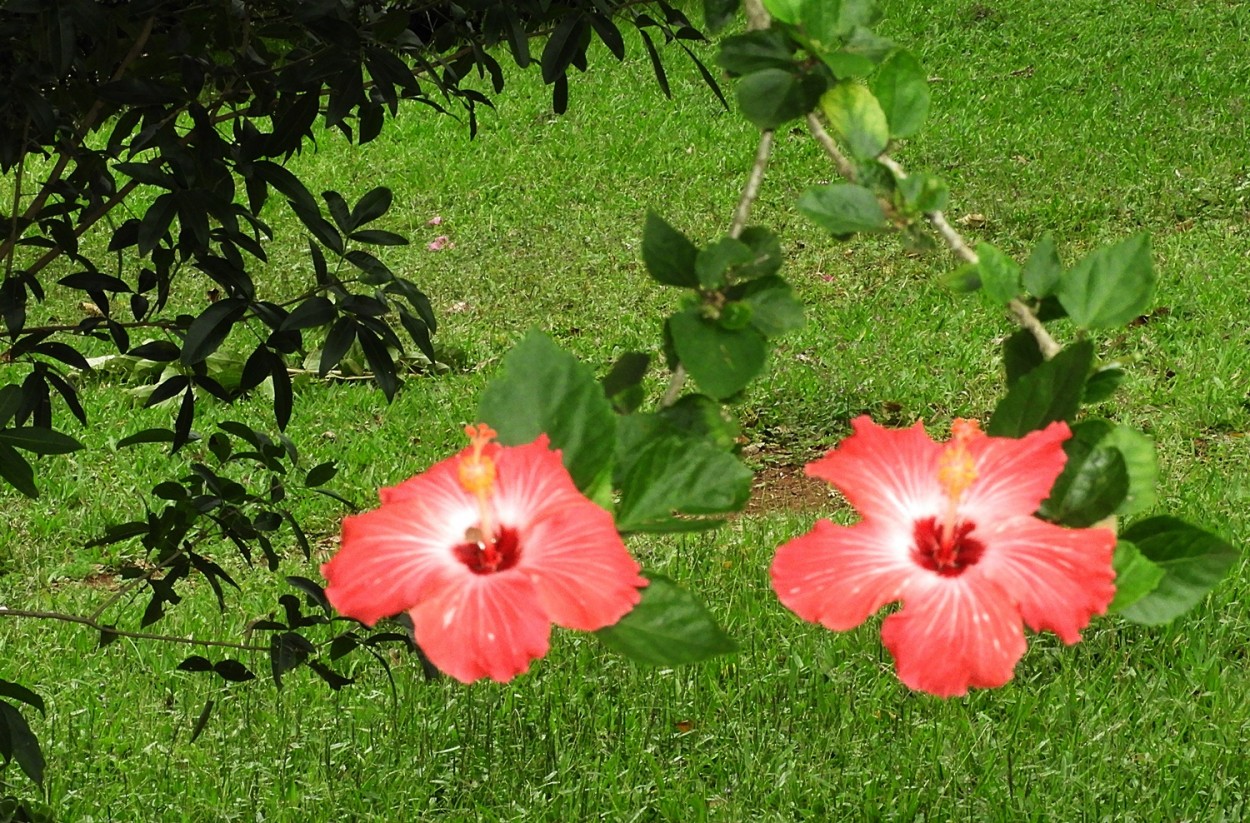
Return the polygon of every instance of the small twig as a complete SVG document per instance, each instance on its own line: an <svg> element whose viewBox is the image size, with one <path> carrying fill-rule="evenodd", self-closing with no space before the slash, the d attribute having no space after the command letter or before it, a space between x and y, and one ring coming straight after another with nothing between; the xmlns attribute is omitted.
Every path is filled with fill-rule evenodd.
<svg viewBox="0 0 1250 823"><path fill-rule="evenodd" d="M761 135L753 166L739 202L735 209L729 232L729 236L735 239L739 237L746 226L752 205L758 197L772 146L774 133L772 130L764 130Z"/></svg>
<svg viewBox="0 0 1250 823"><path fill-rule="evenodd" d="M813 136L833 161L840 175L850 183L855 183L857 179L857 173L853 164L841 151L834 140L825 130L815 112L809 112L807 119L808 126Z"/></svg>
<svg viewBox="0 0 1250 823"><path fill-rule="evenodd" d="M108 625L102 625L92 618L61 613L32 610L12 609L0 606L0 617L21 617L46 620L53 620L86 626L105 634L136 639L151 640L208 647L228 648L240 650L266 652L270 650L267 646L237 643L227 641L207 640L169 635L124 630Z"/></svg>
<svg viewBox="0 0 1250 823"><path fill-rule="evenodd" d="M1007 305L1017 322L1034 336L1044 357L1048 360L1058 354L1061 348L1039 320L1033 310L1018 299L1012 299ZM942 211L925 212L925 218L943 239L954 254L967 263L975 265L979 262L979 257L957 230L947 221ZM902 166L887 155L883 154L876 159L884 166L900 181L908 176Z"/></svg>
<svg viewBox="0 0 1250 823"><path fill-rule="evenodd" d="M747 0L744 4L746 17L748 22L747 30L758 30L768 28L770 24L770 17L760 0Z"/></svg>
<svg viewBox="0 0 1250 823"><path fill-rule="evenodd" d="M1007 304L1018 323L1033 335L1043 356L1049 360L1061 351L1061 347L1047 331L1033 310L1018 299L1013 299Z"/></svg>

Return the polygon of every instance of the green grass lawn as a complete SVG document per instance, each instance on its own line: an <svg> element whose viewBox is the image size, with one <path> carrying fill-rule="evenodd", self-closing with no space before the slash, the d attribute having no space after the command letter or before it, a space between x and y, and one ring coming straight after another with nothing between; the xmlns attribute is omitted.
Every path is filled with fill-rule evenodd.
<svg viewBox="0 0 1250 823"><path fill-rule="evenodd" d="M767 511L740 518L716 534L632 541L642 563L694 588L742 646L738 655L679 669L648 669L607 653L592 637L557 631L550 654L510 685L426 682L414 658L394 658L395 699L382 669L359 662L357 683L333 694L306 669L288 675L281 692L264 682L230 685L173 669L189 650L122 639L99 651L93 632L55 623L0 620L0 677L34 687L48 702L48 717L32 719L48 757L47 802L62 821L214 820L842 820L1235 821L1250 816L1250 608L1244 561L1202 606L1164 629L1099 618L1076 648L1037 635L1008 687L946 702L907 691L879 642L880 617L842 636L801 622L777 603L766 578L774 546L808 529L818 513L846 517L830 497L822 511ZM1157 440L1164 478L1159 509L1204 525L1239 547L1250 537L1250 356L1250 6L1237 2L886 2L882 33L914 48L934 79L929 125L895 154L908 168L939 173L952 187L951 220L980 214L964 231L1021 257L1049 229L1068 263L1096 244L1148 229L1161 279L1156 310L1145 322L1098 337L1099 357L1131 364L1126 388L1096 413L1143 428ZM503 355L529 328L541 327L600 371L630 348L657 352L662 313L674 309L674 295L649 282L638 255L643 215L651 207L700 242L725 233L758 137L735 112L725 112L675 50L668 65L674 100L660 94L638 42L622 69L601 53L587 74L572 78L569 114L556 118L536 72L510 72L509 86L470 141L465 124L414 108L374 143L354 149L329 133L295 162L300 172L353 200L379 183L395 189L396 208L378 225L413 237L385 260L429 293L441 323L436 340L462 353L466 369L409 382L391 406L364 384L303 384L290 431L307 465L339 460L334 488L360 503L459 448L481 391ZM781 134L754 220L778 231L788 254L785 273L810 308L807 328L783 340L738 412L760 465L797 466L837 442L859 412L894 425L988 416L1001 390L996 343L1014 328L998 309L941 287L949 256L909 257L893 238L837 244L800 218L792 205L803 187L835 176L817 145L798 131ZM93 574L137 555L137 547L80 548L109 522L141 516L150 486L208 454L198 443L172 459L156 445L116 451L126 433L171 423L170 410L133 408L117 384L87 385L88 429L68 428L88 449L37 464L43 495L32 503L0 487L0 604L87 614L110 593ZM237 639L247 623L273 609L281 577L244 573L223 617L203 584L156 627L164 632ZM256 278L276 294L308 266L296 222L275 210L273 220L289 243ZM320 497L297 504L324 560L344 510ZM210 412L273 429L264 400ZM318 576L292 544L282 573ZM13 764L1 776L24 794L34 791ZM215 711L198 739L191 732L207 699ZM456 248L432 253L425 244L446 233ZM117 611L136 626L142 602ZM179 299L196 306L197 284Z"/></svg>

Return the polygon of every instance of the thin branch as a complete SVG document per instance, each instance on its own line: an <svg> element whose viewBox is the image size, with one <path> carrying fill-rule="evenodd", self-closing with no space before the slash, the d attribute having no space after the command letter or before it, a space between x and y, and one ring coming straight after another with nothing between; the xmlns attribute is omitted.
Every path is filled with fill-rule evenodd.
<svg viewBox="0 0 1250 823"><path fill-rule="evenodd" d="M815 112L809 112L807 119L808 126L813 136L833 161L840 175L849 182L853 183L857 182L857 173L853 164L841 151L834 140L825 130Z"/></svg>
<svg viewBox="0 0 1250 823"><path fill-rule="evenodd" d="M748 22L747 30L761 30L770 27L770 17L760 0L747 0L744 4L746 17Z"/></svg>
<svg viewBox="0 0 1250 823"><path fill-rule="evenodd" d="M1020 326L1031 333L1037 342L1041 352L1047 360L1059 353L1061 347L1048 332L1032 309L1016 298L1008 302L1009 309ZM979 257L967 242L947 220L940 210L925 212L925 218L944 240L952 252L959 258L967 263L975 265L979 262ZM908 176L901 165L887 155L883 154L876 159L884 166L900 181Z"/></svg>
<svg viewBox="0 0 1250 823"><path fill-rule="evenodd" d="M735 209L729 232L729 236L735 239L739 237L746 226L752 205L758 197L773 142L774 132L766 129L762 134L758 145L753 166L739 202Z"/></svg>
<svg viewBox="0 0 1250 823"><path fill-rule="evenodd" d="M12 609L0 605L0 617L20 617L45 620L53 620L86 626L104 634L135 639L150 640L207 647L228 648L237 650L267 652L270 647L257 645L213 640L204 640L193 638L123 630L112 626L100 624L97 620L84 616L34 610Z"/></svg>
<svg viewBox="0 0 1250 823"><path fill-rule="evenodd" d="M1047 359L1051 359L1061 351L1061 347L1051 336L1032 309L1017 299L1013 299L1007 304L1018 323L1033 335L1043 356Z"/></svg>

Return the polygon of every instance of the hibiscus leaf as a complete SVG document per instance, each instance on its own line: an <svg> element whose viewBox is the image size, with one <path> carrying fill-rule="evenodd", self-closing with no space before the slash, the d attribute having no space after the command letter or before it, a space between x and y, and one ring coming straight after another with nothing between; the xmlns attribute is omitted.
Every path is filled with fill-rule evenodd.
<svg viewBox="0 0 1250 823"><path fill-rule="evenodd" d="M1073 436L1062 446L1068 458L1063 470L1053 485L1050 496L1040 505L1039 515L1054 522L1071 527L1082 528L1089 527L1114 513L1126 498L1130 485L1125 459L1116 446L1107 441L1115 427L1105 420L1094 419L1073 426Z"/></svg>
<svg viewBox="0 0 1250 823"><path fill-rule="evenodd" d="M1061 274L1055 288L1055 294L1074 322L1081 328L1090 329L1116 328L1125 325L1146 310L1154 293L1156 277L1151 260L1149 238L1143 233L1112 246L1099 248L1092 252L1071 269Z"/></svg>
<svg viewBox="0 0 1250 823"><path fill-rule="evenodd" d="M553 448L562 450L563 461L578 488L585 493L605 473L611 461L614 447L616 419L609 402L590 368L560 348L545 334L533 330L503 358L503 373L490 382L483 393L477 417L498 431L498 441L505 445L520 445L532 442L541 434L546 433Z"/></svg>
<svg viewBox="0 0 1250 823"><path fill-rule="evenodd" d="M606 646L639 662L654 665L667 666L698 662L720 654L736 651L737 645L717 624L706 608L687 591L665 576L648 573L649 585L642 590L642 601L615 625L599 630L595 634Z"/></svg>
<svg viewBox="0 0 1250 823"><path fill-rule="evenodd" d="M1108 612L1118 612L1133 604L1157 588L1158 584L1165 574L1164 569L1144 556L1136 545L1127 541L1119 540L1116 547L1113 562L1116 573L1115 583L1116 591L1115 596L1108 608Z"/></svg>
<svg viewBox="0 0 1250 823"><path fill-rule="evenodd" d="M632 415L622 420L617 450L616 480L621 494L616 524L621 531L671 530L672 514L714 514L740 510L750 496L753 473L736 458L704 438L682 436L652 415Z"/></svg>
<svg viewBox="0 0 1250 823"><path fill-rule="evenodd" d="M692 307L670 316L667 328L680 361L705 393L718 400L723 400L741 391L764 367L767 351L764 337L754 328L729 329L701 315L698 309Z"/></svg>
<svg viewBox="0 0 1250 823"><path fill-rule="evenodd" d="M986 428L988 435L1004 437L1020 437L1031 431L1040 429L1052 422L1071 419L1078 409L1094 355L1093 344L1086 339L1068 346L1054 357L1021 377L1012 385L1007 394L998 404Z"/></svg>
<svg viewBox="0 0 1250 823"><path fill-rule="evenodd" d="M1153 441L1144 434L1126 425L1118 425L1111 431L1106 442L1116 448L1122 456L1126 466L1128 481L1128 492L1115 513L1121 516L1136 514L1151 508L1157 501L1158 462Z"/></svg>
<svg viewBox="0 0 1250 823"><path fill-rule="evenodd" d="M1178 519L1168 516L1157 516L1138 522L1123 532L1122 538L1136 545L1144 557L1162 569L1165 573L1152 591L1118 612L1128 620L1149 625L1157 625L1169 622L1198 604L1239 559L1237 550L1219 537Z"/></svg>

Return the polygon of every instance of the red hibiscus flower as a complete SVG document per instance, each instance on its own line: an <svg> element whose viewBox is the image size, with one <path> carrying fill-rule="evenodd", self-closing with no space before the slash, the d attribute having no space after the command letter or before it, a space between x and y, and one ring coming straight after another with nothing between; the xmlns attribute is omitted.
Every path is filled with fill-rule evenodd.
<svg viewBox="0 0 1250 823"><path fill-rule="evenodd" d="M975 422L957 420L949 444L931 441L920 423L907 430L886 430L864 416L853 421L854 434L833 451L807 466L807 473L836 485L863 517L851 527L820 520L809 533L779 547L771 569L772 584L782 603L801 617L838 631L856 627L884 605L901 600L903 609L885 618L881 639L894 658L899 678L909 687L945 697L965 694L970 687L998 687L1009 681L1025 647L1022 623L1036 631L1049 630L1071 645L1093 614L1103 614L1114 594L1112 555L1116 540L1110 529L1065 529L1032 516L1067 462L1061 445L1072 433L1062 421L1018 439L985 436Z"/></svg>
<svg viewBox="0 0 1250 823"><path fill-rule="evenodd" d="M589 632L615 623L640 601L639 588L648 583L624 546L609 514L580 493L545 436L526 446L502 447L490 441L496 434L485 425L467 428L472 446L395 487L382 489L380 508L344 519L341 550L321 569L329 584L325 594L338 611L370 625L406 610L412 618L415 640L436 667L465 683L484 677L504 682L528 669L531 661L547 653L551 623Z"/></svg>

